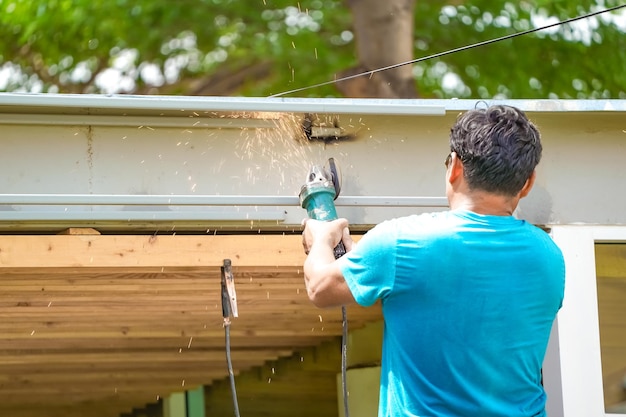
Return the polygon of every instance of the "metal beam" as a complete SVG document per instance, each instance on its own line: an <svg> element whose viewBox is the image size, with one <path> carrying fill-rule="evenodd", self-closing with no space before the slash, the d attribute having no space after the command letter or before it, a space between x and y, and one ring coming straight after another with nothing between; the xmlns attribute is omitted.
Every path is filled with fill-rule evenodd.
<svg viewBox="0 0 626 417"><path fill-rule="evenodd" d="M0 194L0 205L61 205L65 206L80 205L130 206L134 205L149 206L301 206L297 196L243 195L118 195L96 194ZM340 206L393 207L448 207L448 200L444 197L392 196L339 196L335 201L335 205Z"/></svg>

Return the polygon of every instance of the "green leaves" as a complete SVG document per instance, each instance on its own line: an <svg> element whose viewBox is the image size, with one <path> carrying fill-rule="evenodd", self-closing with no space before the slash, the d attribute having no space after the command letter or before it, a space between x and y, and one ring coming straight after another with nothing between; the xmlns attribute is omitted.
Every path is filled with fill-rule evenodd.
<svg viewBox="0 0 626 417"><path fill-rule="evenodd" d="M626 49L624 29L596 18L596 26L585 24L572 24L518 37L423 63L420 70L427 76L419 82L422 95L440 97L490 98L494 97L509 98L626 98L626 86L623 71L606 71L609 67L614 68L626 66ZM516 4L490 1L466 1L461 5L453 8L448 6L441 9L437 26L428 21L423 26L421 16L432 15L433 11L427 9L433 2L422 3L416 25L416 39L423 39L425 53L430 54L509 35L587 13L595 2L588 1L572 6L570 2L535 1ZM465 88L446 89L443 80L444 75L432 70L440 62L445 62L446 71L456 74ZM584 80L588 88L579 88L580 84L571 82L575 79ZM422 38L426 32L429 38Z"/></svg>
<svg viewBox="0 0 626 417"><path fill-rule="evenodd" d="M338 72L357 64L350 13L342 0L253 0L245 2L230 0L47 0L0 0L0 90L79 92L130 92L140 94L216 94L264 96L333 80ZM416 82L421 97L514 98L626 98L626 40L624 22L620 26L607 15L422 62L415 65ZM414 46L416 58L500 37L600 9L599 0L510 2L487 0L467 0L457 5L425 0L416 2ZM300 92L300 96L337 96L337 91L332 85ZM617 0L604 0L605 8L619 5Z"/></svg>

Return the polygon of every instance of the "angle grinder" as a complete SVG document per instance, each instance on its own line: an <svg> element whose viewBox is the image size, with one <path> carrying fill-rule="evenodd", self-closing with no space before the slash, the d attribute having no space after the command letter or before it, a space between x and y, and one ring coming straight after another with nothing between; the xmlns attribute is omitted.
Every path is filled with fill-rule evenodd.
<svg viewBox="0 0 626 417"><path fill-rule="evenodd" d="M329 158L325 166L322 167L317 165L312 166L308 174L306 182L302 187L299 196L301 207L306 209L309 218L322 221L330 221L338 219L334 201L339 195L341 188L341 180L339 170L333 158ZM340 242L334 249L335 260L346 253L343 242Z"/></svg>

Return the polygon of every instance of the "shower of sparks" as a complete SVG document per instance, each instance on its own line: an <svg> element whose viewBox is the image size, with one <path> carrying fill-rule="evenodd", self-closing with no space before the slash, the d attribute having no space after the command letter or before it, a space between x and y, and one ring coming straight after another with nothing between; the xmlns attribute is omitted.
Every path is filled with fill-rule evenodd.
<svg viewBox="0 0 626 417"><path fill-rule="evenodd" d="M277 194L298 192L307 172L311 165L320 163L325 151L326 144L319 141L309 143L302 125L302 115L289 112L238 112L228 113L203 111L189 113L189 124L180 130L180 136L171 142L171 147L175 146L177 152L193 152L194 158L207 154L213 156L207 167L217 176L223 175L225 168L231 172L239 172L238 176L231 176L231 185L233 179L247 185L273 184ZM206 178L198 176L199 172L195 172L196 159L180 159L180 165L170 173L184 183L189 193L207 193ZM233 127L237 127L237 119L241 119L243 127L237 128L235 134L222 135L220 128L205 126L202 120L207 117L223 119ZM150 159L138 159L138 163L144 166L147 172L154 167L154 160L160 162L171 162L174 154L156 152ZM213 148L214 139L223 144L224 138L232 147L230 156L219 155ZM318 122L322 125L330 125L337 120L337 116L320 116ZM140 125L137 129L155 130L152 126ZM238 166L232 164L233 156L241 162ZM251 222L249 226L253 229L258 226ZM296 69L289 65L293 76ZM227 126L229 133L234 131ZM205 133L198 136L199 130Z"/></svg>
<svg viewBox="0 0 626 417"><path fill-rule="evenodd" d="M277 176L280 187L288 186L287 181L293 179L293 172L302 173L302 178L306 173L303 168L308 169L313 159L312 152L312 147L308 145L298 117L290 114L282 114L278 116L274 113L243 114L242 117L270 120L274 126L266 128L246 129L241 130L240 139L236 144L235 155L242 161L249 161L250 165L245 169L246 176L245 180L252 185L269 178L269 175Z"/></svg>

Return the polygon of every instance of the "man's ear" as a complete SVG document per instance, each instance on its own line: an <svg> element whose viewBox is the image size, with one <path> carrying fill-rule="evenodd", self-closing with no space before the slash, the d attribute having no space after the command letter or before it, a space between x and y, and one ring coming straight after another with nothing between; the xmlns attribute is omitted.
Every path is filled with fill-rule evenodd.
<svg viewBox="0 0 626 417"><path fill-rule="evenodd" d="M451 157L450 164L448 171L448 175L447 179L450 184L452 184L458 180L458 179L463 177L464 173L464 168L462 163L457 154L453 152Z"/></svg>
<svg viewBox="0 0 626 417"><path fill-rule="evenodd" d="M531 190L534 184L536 177L536 172L534 169L530 176L526 181L523 187L520 192L520 198L523 198L527 196Z"/></svg>

